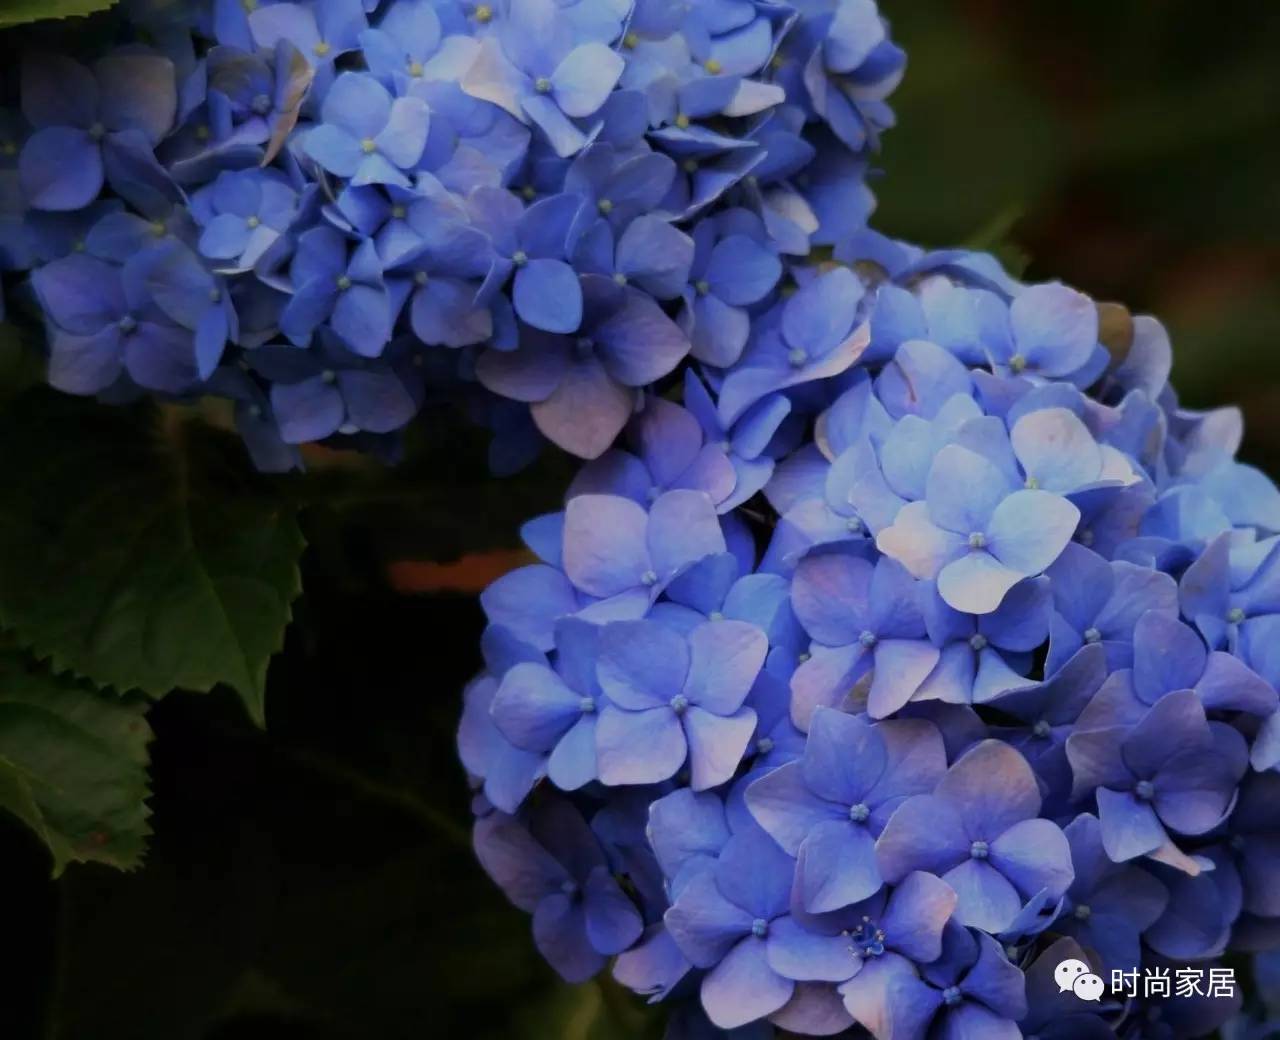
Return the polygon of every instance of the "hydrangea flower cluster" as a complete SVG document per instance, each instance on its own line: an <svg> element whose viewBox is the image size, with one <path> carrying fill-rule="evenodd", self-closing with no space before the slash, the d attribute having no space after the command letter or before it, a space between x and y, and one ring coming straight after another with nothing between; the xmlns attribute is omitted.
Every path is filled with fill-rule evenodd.
<svg viewBox="0 0 1280 1040"><path fill-rule="evenodd" d="M1280 941L1280 746L1278 742L1280 490L1234 456L1242 433L1238 411L1188 412L1169 387L1171 347L1162 327L1057 284L1015 284L982 256L922 253L863 233L752 322L740 364L686 369L680 397L649 395L617 446L581 467L560 512L527 522L523 538L539 561L500 578L483 594L485 671L468 688L458 745L476 788L475 851L498 885L534 916L534 943L566 979L581 980L605 969L637 993L674 1004L670 1035L868 1032L879 1040L963 1037L1202 1036L1238 1012L1239 1000L1190 996L1086 1002L1053 982L1053 966L1074 956L1101 974L1216 965L1226 950L1270 950Z"/></svg>
<svg viewBox="0 0 1280 1040"><path fill-rule="evenodd" d="M1189 412L1170 389L1171 347L1160 325L1056 283L1023 285L985 254L921 250L870 231L866 173L905 62L873 0L208 0L173 4L133 0L121 44L88 64L57 54L27 55L15 107L0 112L0 303L39 314L48 331L50 383L102 399L225 397L260 468L290 469L308 441L387 446L428 400L463 400L494 430L493 468L518 469L547 440L584 460L559 512L528 521L521 533L538 562L505 575L485 592L484 671L467 688L458 749L475 787L475 849L484 868L531 920L537 949L569 981L603 972L671 1009L670 1037L869 1034L881 1040L1201 1036L1235 1014L1236 1001L1182 997L1081 1001L1053 985L1053 966L1069 955L1102 972L1199 964L1280 945L1280 490L1235 457L1242 431L1237 411Z"/></svg>
<svg viewBox="0 0 1280 1040"><path fill-rule="evenodd" d="M581 468L559 512L528 521L522 536L539 561L503 576L483 594L485 671L467 688L458 748L475 785L475 849L490 876L533 917L534 943L567 980L607 971L635 992L673 1006L669 1037L866 1034L879 1040L1204 1036L1238 1013L1239 995L1081 999L1053 983L1056 963L1073 956L1102 974L1219 967L1226 951L1264 951L1280 945L1280 697L1280 490L1235 456L1242 433L1238 411L1189 412L1168 385L1172 349L1161 325L1057 284L1019 284L980 255L923 251L861 232L751 320L747 348L735 366L688 366L679 394L650 394L616 446Z"/></svg>
<svg viewBox="0 0 1280 1040"><path fill-rule="evenodd" d="M885 102L905 64L872 0L493 0L186 0L176 3L127 2L123 43L87 64L62 54L25 53L18 96L0 111L0 262L10 306L27 306L48 328L49 382L66 392L126 401L144 392L179 400L211 395L235 402L238 425L258 466L273 471L299 465L298 445L316 441L387 449L427 400L463 400L494 429L493 468L516 470L548 440L585 459L605 453L651 386L690 357L723 372L744 356L752 320L808 271L806 256L870 212L862 165L893 117ZM825 354L838 330L802 329L783 351ZM809 365L788 363L778 376L801 377Z"/></svg>

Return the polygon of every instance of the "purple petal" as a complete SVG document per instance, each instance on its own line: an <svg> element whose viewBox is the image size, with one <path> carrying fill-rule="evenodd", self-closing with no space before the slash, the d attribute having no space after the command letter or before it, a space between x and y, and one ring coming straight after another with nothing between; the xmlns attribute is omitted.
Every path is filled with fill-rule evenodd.
<svg viewBox="0 0 1280 1040"><path fill-rule="evenodd" d="M601 711L596 733L598 766L601 781L610 786L658 783L671 778L684 763L687 753L687 744L683 730L674 712L666 706L633 712L606 705Z"/></svg>
<svg viewBox="0 0 1280 1040"><path fill-rule="evenodd" d="M535 424L548 439L570 453L585 459L597 458L609 448L632 414L633 397L626 387L617 383L595 357L582 362L572 362L562 372L559 383L545 400L535 401L530 410Z"/></svg>
<svg viewBox="0 0 1280 1040"><path fill-rule="evenodd" d="M859 966L858 958L851 952L849 939L842 935L821 935L808 930L788 914L771 923L766 943L768 963L774 971L785 978L797 981L818 981L841 982L851 977Z"/></svg>
<svg viewBox="0 0 1280 1040"><path fill-rule="evenodd" d="M563 573L553 567L535 564L509 572L492 583L480 596L481 604L490 622L509 628L524 640L541 650L550 650L554 645L554 625L557 618L575 612L578 605L572 586Z"/></svg>
<svg viewBox="0 0 1280 1040"><path fill-rule="evenodd" d="M753 625L740 621L725 620L708 622L697 627L689 636L690 665L683 689L690 701L715 714L727 715L737 711L742 705L764 662L768 649L768 641L763 632Z"/></svg>
<svg viewBox="0 0 1280 1040"><path fill-rule="evenodd" d="M524 322L536 328L555 333L571 333L578 329L582 321L582 294L577 275L572 268L562 260L546 258L535 258L528 261L517 269L513 284L513 302L517 313Z"/></svg>
<svg viewBox="0 0 1280 1040"><path fill-rule="evenodd" d="M743 757L756 727L756 714L751 708L742 708L731 716L723 717L694 706L686 710L683 721L690 767L690 784L693 790L700 791L717 786L731 779Z"/></svg>
<svg viewBox="0 0 1280 1040"><path fill-rule="evenodd" d="M103 185L103 165L101 149L83 130L66 127L50 127L38 131L27 140L19 157L19 174L24 196L31 207L39 210L68 211L82 209L96 198Z"/></svg>
<svg viewBox="0 0 1280 1040"><path fill-rule="evenodd" d="M1041 803L1039 789L1033 773L1022 755L1008 745L996 740L986 740L973 747L952 765L935 790L935 796L948 804L959 817L971 840L993 840L1015 823L1038 815Z"/></svg>
<svg viewBox="0 0 1280 1040"><path fill-rule="evenodd" d="M609 597L641 584L649 563L645 540L648 519L643 508L627 499L612 496L580 495L570 500L566 508L563 544L565 548L564 570L575 586L594 596Z"/></svg>
<svg viewBox="0 0 1280 1040"><path fill-rule="evenodd" d="M766 943L754 937L747 937L734 946L719 964L715 966L703 981L701 989L702 1005L711 1021L722 1029L733 1029L767 1016L785 1005L793 993L795 984L781 976L769 966Z"/></svg>

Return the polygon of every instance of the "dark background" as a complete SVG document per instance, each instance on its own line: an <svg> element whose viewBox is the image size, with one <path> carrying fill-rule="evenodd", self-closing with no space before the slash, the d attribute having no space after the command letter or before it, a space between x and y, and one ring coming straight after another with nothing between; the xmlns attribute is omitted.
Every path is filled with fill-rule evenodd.
<svg viewBox="0 0 1280 1040"><path fill-rule="evenodd" d="M402 516L310 514L305 588L284 652L271 668L265 735L250 727L231 694L172 695L153 710L154 843L144 868L130 876L79 864L51 884L43 850L8 818L0 819L0 936L14 960L0 981L0 1036L82 1040L408 1037L439 1036L621 1040L651 1033L655 1023L609 986L562 987L534 955L526 922L483 878L467 847L467 791L451 747L461 687L477 667L481 614L470 591L504 560L475 560L443 576L465 591L431 591L443 578L430 568L387 564L441 555ZM882 0L912 63L894 102L901 126L886 136L878 227L935 246L959 242L992 247L1034 279L1054 277L1164 319L1175 343L1175 380L1190 405L1239 403L1247 415L1246 457L1277 472L1280 464L1280 58L1280 4L1267 0L1204 3L1194 0ZM515 544L515 519L494 541ZM457 479L477 479L459 459Z"/></svg>

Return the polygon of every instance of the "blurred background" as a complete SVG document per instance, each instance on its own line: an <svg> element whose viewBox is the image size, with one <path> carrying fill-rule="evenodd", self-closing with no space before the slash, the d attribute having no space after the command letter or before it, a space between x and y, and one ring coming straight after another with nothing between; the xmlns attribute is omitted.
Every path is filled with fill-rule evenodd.
<svg viewBox="0 0 1280 1040"><path fill-rule="evenodd" d="M0 1036L51 1040L468 1037L618 1040L654 1035L657 1021L610 986L562 987L534 954L526 922L483 877L469 852L467 790L451 748L462 686L479 665L477 589L512 563L516 517L553 507L565 477L555 464L543 466L533 492L482 480L482 444L464 451L427 451L395 479L453 489L410 510L336 504L309 513L304 599L270 676L266 734L251 728L231 694L173 695L153 711L154 841L146 866L131 876L79 865L51 884L44 852L16 823L0 818L0 926L8 949L23 952L0 984ZM1074 0L1069 4L1015 0L881 0L912 63L894 102L901 125L886 137L876 223L882 230L932 245L967 244L994 249L1033 280L1053 277L1164 320L1175 344L1175 381L1191 406L1239 403L1247 415L1246 458L1280 473L1280 5L1271 0ZM477 514L500 517L484 535L493 552L456 559L449 527Z"/></svg>

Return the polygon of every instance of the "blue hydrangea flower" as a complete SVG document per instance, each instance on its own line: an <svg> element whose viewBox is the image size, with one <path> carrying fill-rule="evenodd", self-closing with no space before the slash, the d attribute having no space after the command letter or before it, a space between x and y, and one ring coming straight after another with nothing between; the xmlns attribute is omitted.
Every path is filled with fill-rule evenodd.
<svg viewBox="0 0 1280 1040"><path fill-rule="evenodd" d="M192 198L193 213L202 228L198 244L200 254L218 263L219 269L228 272L251 269L260 257L289 228L297 203L297 194L284 178L269 171L225 171L207 188Z"/></svg>
<svg viewBox="0 0 1280 1040"><path fill-rule="evenodd" d="M866 327L860 323L863 288L855 275L846 268L837 268L815 277L788 299L771 321L766 319L754 342L749 344L739 364L726 376L720 392L719 408L722 421L731 422L741 416L745 409L770 392L841 374L855 362L867 345Z"/></svg>
<svg viewBox="0 0 1280 1040"><path fill-rule="evenodd" d="M107 177L116 191L128 199L135 187L133 166L154 166L153 149L173 124L177 109L175 70L169 59L144 53L118 52L99 59L92 71L70 58L54 54L27 54L22 63L22 110L33 129L18 158L21 183L30 207L59 211L80 209L94 200Z"/></svg>
<svg viewBox="0 0 1280 1040"><path fill-rule="evenodd" d="M197 381L197 369L193 333L172 321L152 300L146 280L156 257L147 253L139 254L121 268L84 254L75 253L36 270L32 284L46 316L50 338L49 382L55 387L76 394L96 394L109 388L125 375L140 387L170 393L184 392Z"/></svg>
<svg viewBox="0 0 1280 1040"><path fill-rule="evenodd" d="M727 368L738 360L749 338L750 318L748 308L764 299L777 283L782 273L782 265L771 248L762 223L750 213L743 211L730 222L728 214L719 222L708 220L700 221L693 232L694 252L683 297L685 307L681 315L681 323L690 339L694 358L711 365Z"/></svg>
<svg viewBox="0 0 1280 1040"><path fill-rule="evenodd" d="M494 103L522 121L531 122L540 129L559 156L577 153L590 139L573 120L589 118L599 111L621 74L625 62L608 44L609 40L584 38L580 28L563 16L553 0L512 0L493 34L483 37L478 55L461 82L469 94Z"/></svg>
<svg viewBox="0 0 1280 1040"><path fill-rule="evenodd" d="M677 946L694 965L708 970L700 985L701 1003L711 1021L723 1029L733 1029L778 1011L791 999L797 981L789 976L792 959L803 961L808 940L802 929L789 925L788 900L794 862L763 832L750 829L731 835L713 865L694 873L680 890L663 920Z"/></svg>
<svg viewBox="0 0 1280 1040"><path fill-rule="evenodd" d="M938 452L929 471L925 500L904 505L892 524L877 535L878 548L903 563L916 577L936 579L940 595L949 606L966 613L985 614L996 609L1008 591L1022 579L1037 575L1054 562L1073 534L1081 513L1070 501L1050 491L1024 488L988 458L967 447L952 443Z"/></svg>
<svg viewBox="0 0 1280 1040"><path fill-rule="evenodd" d="M530 402L534 422L548 439L579 457L590 459L601 455L625 426L634 405L634 388L643 386L670 372L688 352L688 340L650 297L597 275L582 278L583 310L581 325L575 337L553 337L522 330L520 344L515 351L486 351L477 362L477 377L488 388L509 397Z"/></svg>
<svg viewBox="0 0 1280 1040"><path fill-rule="evenodd" d="M374 76L348 72L339 75L326 94L321 109L321 123L308 131L302 139L302 149L329 173L349 179L354 185L387 184L409 187L410 180L404 171L412 169L421 157L427 139L429 111L424 101L412 96L393 98Z"/></svg>
<svg viewBox="0 0 1280 1040"><path fill-rule="evenodd" d="M567 493L568 497L585 493L620 495L645 505L668 490L687 489L705 492L720 509L734 491L738 476L719 443L704 443L704 434L695 417L679 406L658 397L650 397L629 425L630 452L615 448L585 465L573 480Z"/></svg>
<svg viewBox="0 0 1280 1040"><path fill-rule="evenodd" d="M599 627L569 617L557 622L554 667L538 661L519 662L505 673L489 709L499 730L516 746L547 755L546 772L550 780L563 790L574 790L596 779L596 724L601 700L600 687L596 677L599 636Z"/></svg>
<svg viewBox="0 0 1280 1040"><path fill-rule="evenodd" d="M600 779L609 785L657 783L673 776L688 761L691 788L701 791L729 780L744 756L756 724L755 712L743 704L764 662L769 643L762 632L744 621L708 621L684 636L653 621L619 621L606 626L601 635L598 679L607 701L601 708L596 734Z"/></svg>
<svg viewBox="0 0 1280 1040"><path fill-rule="evenodd" d="M1177 586L1169 575L1134 565L1122 560L1108 561L1083 546L1074 543L1066 545L1058 560L1045 571L1051 582L1054 606L1049 654L1045 666L1046 674L1052 674L1085 644L1099 643L1105 650L1109 671L1132 666L1134 630L1139 618L1148 611L1174 612L1177 608Z"/></svg>
<svg viewBox="0 0 1280 1040"><path fill-rule="evenodd" d="M862 675L872 672L866 710L876 719L890 715L907 702L938 663L939 649L927 640L917 584L900 564L885 556L872 563L861 556L832 552L807 556L797 567L792 588L792 602L798 619L813 639L809 659L799 667L792 680L794 721L804 730L815 709L821 706L836 706Z"/></svg>
<svg viewBox="0 0 1280 1040"><path fill-rule="evenodd" d="M1018 1040L1023 1034L1016 1024L1027 1012L1024 974L1009 962L999 944L988 935L961 927L954 918L943 932L941 956L919 969L903 956L887 955L865 961L861 970L839 988L849 1013L878 1040L924 1040L931 1036L983 1037L993 1040Z"/></svg>
<svg viewBox="0 0 1280 1040"><path fill-rule="evenodd" d="M1074 732L1065 745L1073 773L1073 798L1095 797L1103 844L1110 858L1120 863L1144 855L1160 854L1193 873L1199 869L1177 846L1174 834L1203 835L1224 820L1234 803L1237 785L1248 767L1248 753L1243 736L1225 724L1207 721L1203 705L1193 690L1185 689L1161 697L1136 725Z"/></svg>
<svg viewBox="0 0 1280 1040"><path fill-rule="evenodd" d="M294 292L280 316L280 330L297 346L306 346L317 329L325 322L351 351L366 357L377 357L392 337L391 305L374 243L367 239L351 249L341 234L331 227L319 226L300 235L290 269Z"/></svg>
<svg viewBox="0 0 1280 1040"><path fill-rule="evenodd" d="M882 877L891 884L917 869L937 874L958 893L956 921L992 933L1003 932L1033 898L1055 900L1064 894L1073 878L1069 846L1061 830L1053 822L1039 817L1041 798L1034 774L1020 754L998 740L985 740L967 751L944 775L932 793L911 796L891 816L877 842L877 857Z"/></svg>
<svg viewBox="0 0 1280 1040"><path fill-rule="evenodd" d="M897 807L909 796L931 792L947 768L945 750L938 729L923 720L893 720L877 723L822 707L814 714L803 754L798 761L784 764L754 782L747 791L747 804L756 821L791 855L799 858L795 891L804 910L814 914L827 913L869 898L881 889L882 879L875 851L876 841Z"/></svg>
<svg viewBox="0 0 1280 1040"><path fill-rule="evenodd" d="M385 359L370 359L351 350L343 339L323 328L311 346L269 345L256 348L247 354L248 365L271 383L270 401L282 438L286 443L299 444L322 440L336 433L388 433L403 427L416 413L420 404L400 373Z"/></svg>
<svg viewBox="0 0 1280 1040"><path fill-rule="evenodd" d="M474 836L476 854L489 874L514 904L532 914L535 945L566 981L581 982L601 971L607 957L628 948L643 931L643 920L610 871L599 842L576 809L564 800L549 800L530 810L524 821L495 813L477 821Z"/></svg>

